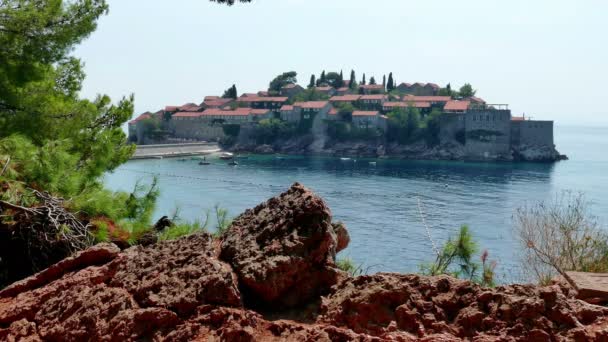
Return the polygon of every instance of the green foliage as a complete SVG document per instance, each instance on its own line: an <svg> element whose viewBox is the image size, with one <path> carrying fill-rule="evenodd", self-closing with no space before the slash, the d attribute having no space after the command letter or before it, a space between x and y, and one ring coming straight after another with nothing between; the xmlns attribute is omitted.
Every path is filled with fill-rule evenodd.
<svg viewBox="0 0 608 342"><path fill-rule="evenodd" d="M293 84L297 83L297 73L294 71L289 71L277 76L270 82L268 91L273 91L280 92L283 86L284 86L288 84Z"/></svg>
<svg viewBox="0 0 608 342"><path fill-rule="evenodd" d="M238 124L225 124L222 126L224 134L230 137L236 137L239 135L241 126Z"/></svg>
<svg viewBox="0 0 608 342"><path fill-rule="evenodd" d="M423 128L420 113L418 109L412 106L405 108L396 108L388 114L388 131L387 138L391 141L395 141L402 145L417 140L420 136L421 129Z"/></svg>
<svg viewBox="0 0 608 342"><path fill-rule="evenodd" d="M319 80L318 78L317 83L316 85L319 86L327 83L326 74L324 70L323 70L321 74Z"/></svg>
<svg viewBox="0 0 608 342"><path fill-rule="evenodd" d="M298 94L293 98L292 103L295 102L319 101L328 100L329 96L316 90L315 88L309 88Z"/></svg>
<svg viewBox="0 0 608 342"><path fill-rule="evenodd" d="M327 83L328 85L333 87L337 89L338 88L342 87L343 82L343 78L340 73L334 72L328 72L325 77L323 83Z"/></svg>
<svg viewBox="0 0 608 342"><path fill-rule="evenodd" d="M348 273L351 277L356 277L362 275L363 273L362 265L355 265L355 264L352 259L347 257L348 258L342 258L337 260L336 262L336 266L341 270Z"/></svg>
<svg viewBox="0 0 608 342"><path fill-rule="evenodd" d="M226 89L223 95L222 94L222 98L226 98L235 99L238 97L238 93L236 87L237 86L233 84L230 88Z"/></svg>
<svg viewBox="0 0 608 342"><path fill-rule="evenodd" d="M476 92L469 83L467 83L461 87L459 91L459 96L464 97L471 97L475 96Z"/></svg>
<svg viewBox="0 0 608 342"><path fill-rule="evenodd" d="M376 81L374 76L372 76L369 81L369 84L372 85L376 85Z"/></svg>
<svg viewBox="0 0 608 342"><path fill-rule="evenodd" d="M442 111L435 108L424 118L424 136L426 140L428 146L433 146L439 144L440 124L440 119L442 115Z"/></svg>
<svg viewBox="0 0 608 342"><path fill-rule="evenodd" d="M271 144L280 138L287 138L295 134L295 127L291 124L278 119L271 118L273 119L264 119L259 122L255 129L253 134L258 144Z"/></svg>
<svg viewBox="0 0 608 342"><path fill-rule="evenodd" d="M351 89L356 89L357 87L356 77L355 72L354 70L351 70L350 78L348 87Z"/></svg>
<svg viewBox="0 0 608 342"><path fill-rule="evenodd" d="M444 274L477 282L484 286L494 286L493 276L496 263L492 262L488 262L488 252L485 250L481 257L482 265L473 261L473 256L478 252L478 246L466 225L461 227L459 232L456 237L450 237L438 253L435 262L429 264L421 265L421 270L423 274L434 276ZM479 273L481 267L481 276Z"/></svg>
<svg viewBox="0 0 608 342"><path fill-rule="evenodd" d="M393 74L391 71L389 74L388 80L388 84L386 86L388 92L390 92L394 90L395 88L394 80L393 78Z"/></svg>
<svg viewBox="0 0 608 342"><path fill-rule="evenodd" d="M308 86L309 90L311 88L314 88L316 84L316 78L314 74L312 74L310 80L310 82Z"/></svg>
<svg viewBox="0 0 608 342"><path fill-rule="evenodd" d="M327 120L327 135L331 138L338 141L374 141L378 138L382 136L382 131L377 129L374 127L366 128L362 128L354 127L351 123L340 121Z"/></svg>
<svg viewBox="0 0 608 342"><path fill-rule="evenodd" d="M457 97L458 96L458 92L452 90L451 88L451 84L449 83L448 83L445 88L440 88L440 90L438 92L438 96L449 96L453 98Z"/></svg>
<svg viewBox="0 0 608 342"><path fill-rule="evenodd" d="M363 74L361 84L362 85L366 85L366 76L364 72Z"/></svg>
<svg viewBox="0 0 608 342"><path fill-rule="evenodd" d="M164 241L176 240L177 239L186 236L207 231L209 221L207 216L206 220L203 222L196 220L193 222L178 222L171 226L165 229L159 236L159 240Z"/></svg>
<svg viewBox="0 0 608 342"><path fill-rule="evenodd" d="M217 205L214 208L216 220L216 231L215 235L220 236L224 234L230 227L232 223L232 219L229 216L228 210L220 207L221 206Z"/></svg>

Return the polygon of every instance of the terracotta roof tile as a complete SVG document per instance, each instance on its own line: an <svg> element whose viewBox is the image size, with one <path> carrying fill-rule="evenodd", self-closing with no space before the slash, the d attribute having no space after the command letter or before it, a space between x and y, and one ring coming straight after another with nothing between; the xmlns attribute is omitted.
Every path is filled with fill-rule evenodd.
<svg viewBox="0 0 608 342"><path fill-rule="evenodd" d="M279 109L282 111L292 111L294 107L291 105L284 105Z"/></svg>
<svg viewBox="0 0 608 342"><path fill-rule="evenodd" d="M333 102L353 102L359 100L361 97L361 95L343 95L341 96L334 96L330 98L330 101Z"/></svg>
<svg viewBox="0 0 608 342"><path fill-rule="evenodd" d="M379 94L373 94L371 95L362 95L360 98L360 100L384 100L388 98L388 96L387 95Z"/></svg>
<svg viewBox="0 0 608 342"><path fill-rule="evenodd" d="M294 107L299 107L305 109L321 109L328 105L330 103L327 101L310 101L306 102L300 102L294 103Z"/></svg>
<svg viewBox="0 0 608 342"><path fill-rule="evenodd" d="M470 104L470 101L463 101L451 100L453 101L448 101L444 107L444 111L465 111L469 108Z"/></svg>
<svg viewBox="0 0 608 342"><path fill-rule="evenodd" d="M243 97L243 96L236 100L242 102L286 102L288 99L288 97L268 97L254 96L248 97L250 96Z"/></svg>
<svg viewBox="0 0 608 342"><path fill-rule="evenodd" d="M447 102L451 100L451 96L422 96L404 95L402 99L403 101L408 102Z"/></svg>
<svg viewBox="0 0 608 342"><path fill-rule="evenodd" d="M383 105L384 108L406 108L410 107L419 108L430 108L432 103L428 102L417 102L411 101L413 102L385 102Z"/></svg>

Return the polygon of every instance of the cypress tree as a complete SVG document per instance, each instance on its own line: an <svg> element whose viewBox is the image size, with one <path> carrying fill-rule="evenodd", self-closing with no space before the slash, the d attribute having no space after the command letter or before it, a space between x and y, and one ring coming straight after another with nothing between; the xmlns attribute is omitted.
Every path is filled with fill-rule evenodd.
<svg viewBox="0 0 608 342"><path fill-rule="evenodd" d="M325 71L323 70L321 74L320 80L319 80L321 84L325 83L327 82L326 77Z"/></svg>
<svg viewBox="0 0 608 342"><path fill-rule="evenodd" d="M234 83L231 89L231 98L236 99L238 96L237 89L235 84Z"/></svg>
<svg viewBox="0 0 608 342"><path fill-rule="evenodd" d="M387 80L386 79L386 75L383 75L383 81L382 85L386 88L386 84L387 86L386 82Z"/></svg>
<svg viewBox="0 0 608 342"><path fill-rule="evenodd" d="M395 85L392 72L390 72L388 78L388 82L387 89L389 92L394 90L395 89Z"/></svg>
<svg viewBox="0 0 608 342"><path fill-rule="evenodd" d="M376 82L375 77L372 76L370 79L369 84L372 85L376 85Z"/></svg>
<svg viewBox="0 0 608 342"><path fill-rule="evenodd" d="M315 87L316 83L316 78L314 74L312 74L310 80L310 84L309 82L308 88L312 88Z"/></svg>
<svg viewBox="0 0 608 342"><path fill-rule="evenodd" d="M353 70L351 70L351 74L349 84L349 88L352 89L353 89L356 78L355 71Z"/></svg>
<svg viewBox="0 0 608 342"><path fill-rule="evenodd" d="M363 75L361 85L366 85L366 76L364 72Z"/></svg>
<svg viewBox="0 0 608 342"><path fill-rule="evenodd" d="M343 87L344 85L343 71L341 69L339 76L338 88Z"/></svg>

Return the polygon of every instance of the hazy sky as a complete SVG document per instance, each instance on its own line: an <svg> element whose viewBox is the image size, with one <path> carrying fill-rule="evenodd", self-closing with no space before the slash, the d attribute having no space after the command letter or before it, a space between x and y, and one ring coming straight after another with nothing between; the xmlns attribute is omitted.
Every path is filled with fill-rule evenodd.
<svg viewBox="0 0 608 342"><path fill-rule="evenodd" d="M397 82L432 82L442 85L451 82L453 88L469 81L489 103L509 103L514 115L525 113L539 119L554 119L559 124L608 125L608 36L608 0L563 0L424 0L260 0L231 7L218 5L205 0L110 0L110 13L100 21L98 30L74 52L85 61L87 76L82 94L88 98L104 92L115 98L132 93L136 96L136 114L188 102L201 102L204 95L221 95L224 89L235 83L239 93L265 89L272 78L283 71L296 70L301 84L307 84L311 74L326 70L343 70L346 78L354 68L359 80L363 72L381 81L383 74L394 73Z"/></svg>

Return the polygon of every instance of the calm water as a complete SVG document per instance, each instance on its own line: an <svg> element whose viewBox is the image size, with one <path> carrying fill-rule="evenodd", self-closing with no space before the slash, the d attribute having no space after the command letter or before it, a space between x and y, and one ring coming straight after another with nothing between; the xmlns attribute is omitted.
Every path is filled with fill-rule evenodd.
<svg viewBox="0 0 608 342"><path fill-rule="evenodd" d="M553 164L474 163L455 162L378 160L375 167L369 164L369 160L346 161L330 158L321 158L258 156L239 161L240 165L236 167L227 166L225 161L215 160L210 166L199 166L197 161L161 160L132 161L106 177L108 187L119 190L131 190L138 179L149 180L152 174L158 175L162 192L156 216L169 215L179 206L182 218L193 219L202 217L205 210L219 204L235 215L285 190L295 181L301 182L323 197L329 205L335 218L345 222L353 239L348 249L342 253L372 271L415 272L421 262L432 261L432 248L418 210L420 202L433 238L439 244L463 224L468 224L483 248L489 250L491 258L497 260L499 277L504 281L518 281L519 277L516 266L519 260L519 250L512 231L512 216L516 208L526 202L549 199L562 190L583 191L592 203L592 210L605 228L608 224L608 128L556 127L556 140L559 150L569 156L571 160Z"/></svg>

